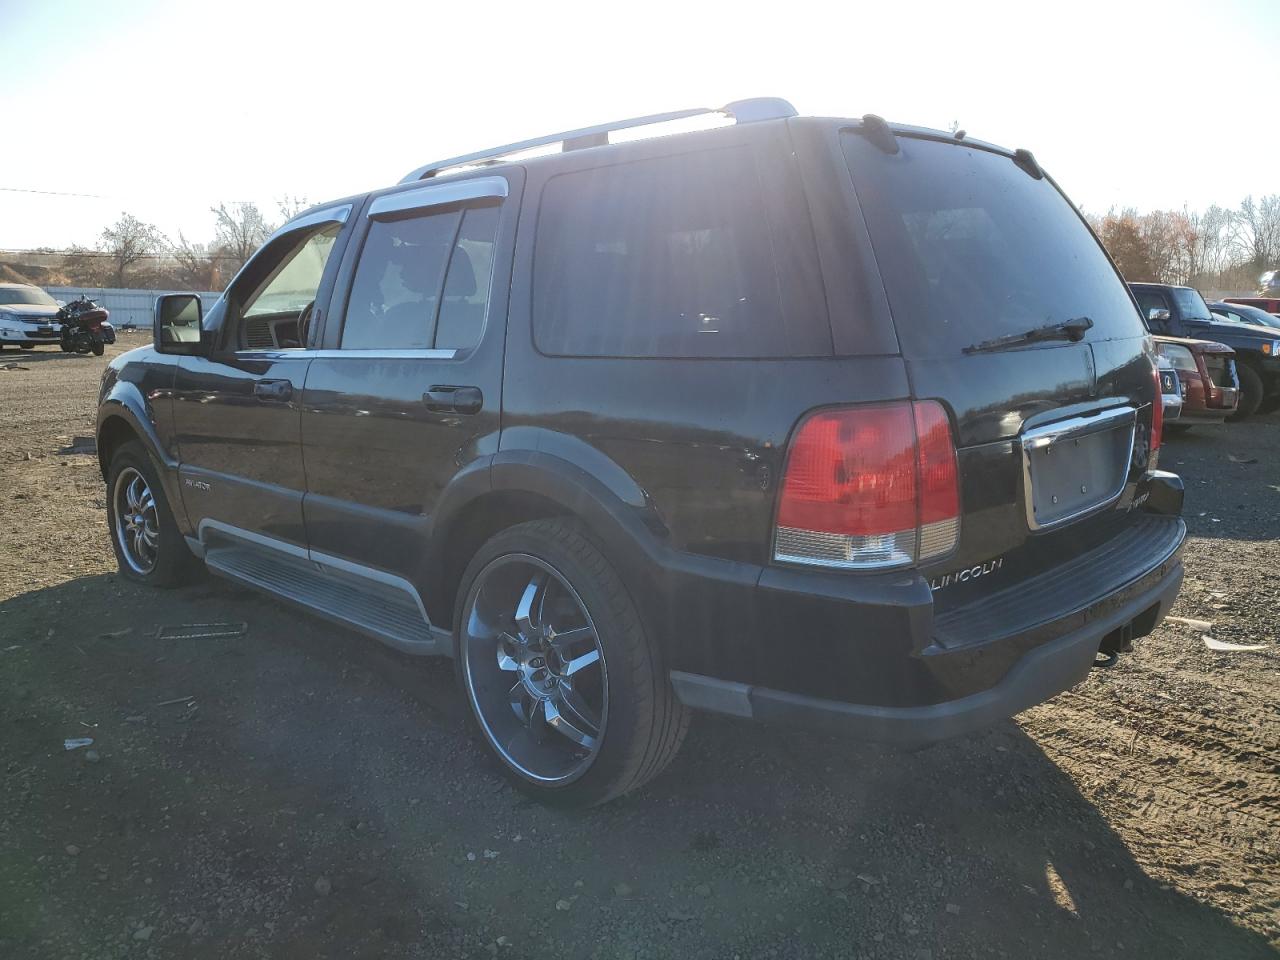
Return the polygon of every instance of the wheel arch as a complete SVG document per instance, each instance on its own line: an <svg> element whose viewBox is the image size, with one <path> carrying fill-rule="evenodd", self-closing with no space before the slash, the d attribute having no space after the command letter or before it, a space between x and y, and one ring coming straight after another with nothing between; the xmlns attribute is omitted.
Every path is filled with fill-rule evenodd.
<svg viewBox="0 0 1280 960"><path fill-rule="evenodd" d="M607 556L640 605L646 597L654 553L662 548L665 531L651 505L638 506L623 499L608 483L579 466L551 453L525 451L500 451L491 461L483 490L472 484L467 496L443 497L432 526L432 553L427 565L427 588L423 594L431 621L440 626L451 625L458 591L467 566L483 543L504 529L533 520L561 517L578 526Z"/></svg>

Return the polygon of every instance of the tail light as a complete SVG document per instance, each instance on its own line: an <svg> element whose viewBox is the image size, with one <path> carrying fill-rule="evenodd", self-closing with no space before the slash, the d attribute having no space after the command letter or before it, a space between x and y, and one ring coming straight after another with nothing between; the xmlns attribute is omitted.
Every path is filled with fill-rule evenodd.
<svg viewBox="0 0 1280 960"><path fill-rule="evenodd" d="M1158 364L1153 359L1152 366L1152 373L1154 384L1154 396L1152 408L1152 416L1149 447L1149 455L1153 460L1162 442L1164 412L1163 391ZM1152 468L1156 464L1152 463Z"/></svg>
<svg viewBox="0 0 1280 960"><path fill-rule="evenodd" d="M891 404L831 409L813 413L800 423L791 442L777 514L774 557L778 561L852 569L881 569L929 561L953 551L958 539L960 509L955 446L947 413L937 401L901 402Z"/></svg>

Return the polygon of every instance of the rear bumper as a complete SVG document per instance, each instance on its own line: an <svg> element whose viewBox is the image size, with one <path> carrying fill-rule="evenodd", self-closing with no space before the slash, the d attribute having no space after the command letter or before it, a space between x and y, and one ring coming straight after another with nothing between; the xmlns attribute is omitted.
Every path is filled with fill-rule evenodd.
<svg viewBox="0 0 1280 960"><path fill-rule="evenodd" d="M1023 656L996 686L955 700L926 705L897 707L860 705L757 686L733 683L673 671L672 681L679 698L689 706L767 721L785 722L861 739L907 746L927 744L979 730L1047 700L1082 681L1092 667L1100 645L1109 634L1135 624L1146 632L1155 627L1171 608L1183 580L1183 565L1176 561L1155 584L1078 629L1038 647Z"/></svg>
<svg viewBox="0 0 1280 960"><path fill-rule="evenodd" d="M936 616L928 584L914 584L901 577L894 583L876 584L857 578L767 570L758 583L751 611L756 624L754 676L783 681L770 683L677 669L670 676L677 695L688 706L742 717L805 724L865 739L902 744L922 744L963 734L1016 714L1082 681L1101 645L1124 648L1128 640L1148 634L1170 610L1182 580L1181 552L1187 528L1178 516L1147 513L1116 520L1123 528L1115 537L1045 573ZM1176 511L1181 500L1156 483L1148 508Z"/></svg>

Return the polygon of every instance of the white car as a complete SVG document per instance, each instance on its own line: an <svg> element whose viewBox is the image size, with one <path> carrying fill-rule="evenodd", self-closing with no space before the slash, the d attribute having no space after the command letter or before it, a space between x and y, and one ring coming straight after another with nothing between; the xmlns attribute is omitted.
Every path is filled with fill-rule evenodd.
<svg viewBox="0 0 1280 960"><path fill-rule="evenodd" d="M0 283L0 349L6 346L17 345L24 349L30 349L40 344L60 345L61 333L61 324L55 317L61 305L41 288L32 285L13 283Z"/></svg>

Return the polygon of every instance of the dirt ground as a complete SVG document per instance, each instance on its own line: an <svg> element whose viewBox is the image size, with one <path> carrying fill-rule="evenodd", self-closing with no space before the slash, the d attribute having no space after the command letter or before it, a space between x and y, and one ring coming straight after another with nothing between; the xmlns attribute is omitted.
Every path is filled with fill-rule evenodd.
<svg viewBox="0 0 1280 960"><path fill-rule="evenodd" d="M114 573L95 458L72 442L92 433L96 386L105 360L43 351L1 356L0 398L0 958L394 958L481 957L633 958L1270 957L1280 952L1280 586L1280 417L1196 431L1170 441L1161 460L1187 479L1187 582L1174 614L1213 621L1214 638L1267 645L1263 652L1209 652L1199 629L1168 622L1112 671L1096 671L1081 687L984 734L907 754L701 716L673 767L641 793L586 814L545 810L508 789L466 731L449 663L416 660L213 579L172 593L135 588ZM213 621L246 621L244 636L216 639L157 639L157 627ZM93 737L92 751L62 749L71 737Z"/></svg>

